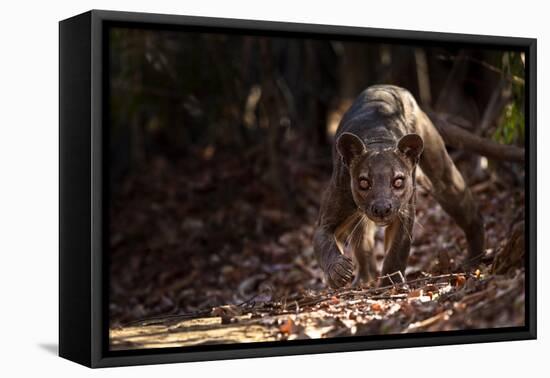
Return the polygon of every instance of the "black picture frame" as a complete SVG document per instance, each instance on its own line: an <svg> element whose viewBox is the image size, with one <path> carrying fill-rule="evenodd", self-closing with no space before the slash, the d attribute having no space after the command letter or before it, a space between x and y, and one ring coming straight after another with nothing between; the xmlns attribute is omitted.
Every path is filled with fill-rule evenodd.
<svg viewBox="0 0 550 378"><path fill-rule="evenodd" d="M60 213L59 238L59 356L90 367L100 367L241 358L395 348L536 339L536 52L536 39L396 30L229 19L94 10L59 22L59 125ZM374 336L339 339L253 343L197 347L123 351L108 351L108 318L106 264L103 254L105 246L105 206L108 160L104 127L107 122L107 95L105 89L106 27L117 24L143 25L152 28L190 28L234 32L258 33L264 35L334 36L347 39L394 40L417 44L458 44L519 49L525 50L526 62L526 191L526 252L526 325L522 327L405 335Z"/></svg>

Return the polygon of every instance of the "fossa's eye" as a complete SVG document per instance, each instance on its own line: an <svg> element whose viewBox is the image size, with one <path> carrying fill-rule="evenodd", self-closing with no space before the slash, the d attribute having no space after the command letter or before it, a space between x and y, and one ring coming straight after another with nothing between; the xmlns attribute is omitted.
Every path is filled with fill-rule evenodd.
<svg viewBox="0 0 550 378"><path fill-rule="evenodd" d="M371 183L370 185L370 181L367 178L361 177L359 179L359 186L362 190L366 190L370 189Z"/></svg>
<svg viewBox="0 0 550 378"><path fill-rule="evenodd" d="M393 186L394 188L399 189L403 188L404 184L404 178L400 176L400 177L395 178L393 182Z"/></svg>

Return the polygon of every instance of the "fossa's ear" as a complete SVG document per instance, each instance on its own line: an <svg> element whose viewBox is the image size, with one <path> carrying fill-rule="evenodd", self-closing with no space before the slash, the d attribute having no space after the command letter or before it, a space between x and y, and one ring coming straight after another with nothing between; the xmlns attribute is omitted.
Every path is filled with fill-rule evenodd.
<svg viewBox="0 0 550 378"><path fill-rule="evenodd" d="M353 159L362 154L366 152L366 147L363 141L359 137L354 134L347 132L343 132L338 138L336 142L336 148L341 157L344 164L349 168L350 165Z"/></svg>
<svg viewBox="0 0 550 378"><path fill-rule="evenodd" d="M417 163L423 151L424 144L422 138L417 134L406 134L398 141L397 146L398 150L407 156L413 164Z"/></svg>

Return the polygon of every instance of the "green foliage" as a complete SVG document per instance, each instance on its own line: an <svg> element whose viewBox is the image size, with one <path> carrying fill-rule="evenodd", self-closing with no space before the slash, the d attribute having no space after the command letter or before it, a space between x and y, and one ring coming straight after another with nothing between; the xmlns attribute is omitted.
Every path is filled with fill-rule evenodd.
<svg viewBox="0 0 550 378"><path fill-rule="evenodd" d="M499 143L510 144L523 144L525 137L525 114L524 110L525 96L525 86L523 81L525 77L525 71L521 53L517 52L506 52L502 54L501 66L502 75L513 79L511 82L512 100L503 110L500 122L493 135L493 139Z"/></svg>
<svg viewBox="0 0 550 378"><path fill-rule="evenodd" d="M523 108L518 104L517 100L506 106L503 112L503 116L499 126L494 133L493 138L496 142L507 144L522 143L524 142L525 128L525 118Z"/></svg>

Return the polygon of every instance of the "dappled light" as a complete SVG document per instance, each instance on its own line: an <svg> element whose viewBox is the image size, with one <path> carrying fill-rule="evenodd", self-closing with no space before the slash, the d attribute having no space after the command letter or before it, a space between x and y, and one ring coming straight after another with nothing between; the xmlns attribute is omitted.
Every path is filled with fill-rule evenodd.
<svg viewBox="0 0 550 378"><path fill-rule="evenodd" d="M410 46L391 43L268 37L193 32L112 28L110 42L109 288L110 347L114 350L463 330L523 326L525 321L525 171L524 58L519 52L431 46ZM461 228L435 199L442 197L420 166L415 172L416 217L409 238L411 246L406 269L381 276L384 254L384 226L374 231L373 259L377 276L358 285L330 289L313 245L323 194L331 183L335 136L343 116L363 89L375 84L393 84L407 89L432 121L459 173L463 188L445 187L445 191L469 188L482 217L485 234L483 254L471 269L464 269L469 245ZM339 248L349 255L346 244Z"/></svg>

